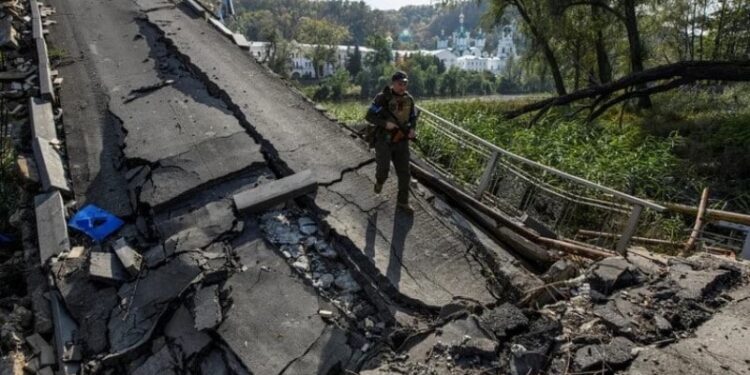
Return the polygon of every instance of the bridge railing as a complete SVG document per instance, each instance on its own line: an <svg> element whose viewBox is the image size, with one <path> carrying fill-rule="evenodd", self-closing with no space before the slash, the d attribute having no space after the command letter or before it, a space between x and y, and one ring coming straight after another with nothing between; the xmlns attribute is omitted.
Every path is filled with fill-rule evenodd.
<svg viewBox="0 0 750 375"><path fill-rule="evenodd" d="M689 218L670 212L660 204L633 196L528 159L501 148L477 136L424 108L421 108L419 139L412 144L412 150L446 178L483 202L526 224L543 235L624 253L633 239L654 246L679 248L690 233ZM736 249L742 247L728 237L726 241L716 240L716 234L703 230L701 236L702 244L722 244L724 248Z"/></svg>

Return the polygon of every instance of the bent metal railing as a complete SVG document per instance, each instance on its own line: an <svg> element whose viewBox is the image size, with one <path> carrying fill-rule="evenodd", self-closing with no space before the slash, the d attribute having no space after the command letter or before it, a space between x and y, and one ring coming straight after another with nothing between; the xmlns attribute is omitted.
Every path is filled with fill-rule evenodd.
<svg viewBox="0 0 750 375"><path fill-rule="evenodd" d="M653 245L680 247L690 231L685 217L677 217L660 204L624 193L525 158L501 148L473 134L424 108L420 108L419 141L411 143L413 151L445 178L458 185L484 203L494 207L524 223L544 235L612 250L623 254L633 239ZM715 240L707 230L701 236L702 244L716 245ZM728 240L721 244L725 248L736 249L742 246Z"/></svg>

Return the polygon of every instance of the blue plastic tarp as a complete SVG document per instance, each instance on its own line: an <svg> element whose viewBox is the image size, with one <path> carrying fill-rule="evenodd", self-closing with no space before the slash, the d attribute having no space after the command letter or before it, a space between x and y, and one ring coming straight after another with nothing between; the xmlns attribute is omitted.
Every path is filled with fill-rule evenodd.
<svg viewBox="0 0 750 375"><path fill-rule="evenodd" d="M92 204L88 204L80 210L69 220L68 225L72 228L76 229L86 234L93 239L98 242L102 241L111 234L117 231L124 223L122 220L110 213Z"/></svg>

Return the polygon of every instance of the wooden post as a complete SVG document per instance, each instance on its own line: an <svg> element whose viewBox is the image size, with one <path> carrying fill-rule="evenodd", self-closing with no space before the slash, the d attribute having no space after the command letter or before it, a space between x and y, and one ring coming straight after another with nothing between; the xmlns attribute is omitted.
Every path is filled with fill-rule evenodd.
<svg viewBox="0 0 750 375"><path fill-rule="evenodd" d="M631 238L635 233L637 229L638 222L643 208L641 205L634 205L631 212L627 225L620 238L616 246L616 251L621 255L625 256Z"/></svg>
<svg viewBox="0 0 750 375"><path fill-rule="evenodd" d="M477 188L475 195L477 199L481 200L483 194L489 187L492 180L492 177L496 168L499 157L499 153L495 150L491 155L487 162L480 182Z"/></svg>
<svg viewBox="0 0 750 375"><path fill-rule="evenodd" d="M707 186L703 191L694 226L690 236L683 251L680 255L685 256L692 250L699 235L700 231L703 226L703 220L706 208L708 198L709 190Z"/></svg>

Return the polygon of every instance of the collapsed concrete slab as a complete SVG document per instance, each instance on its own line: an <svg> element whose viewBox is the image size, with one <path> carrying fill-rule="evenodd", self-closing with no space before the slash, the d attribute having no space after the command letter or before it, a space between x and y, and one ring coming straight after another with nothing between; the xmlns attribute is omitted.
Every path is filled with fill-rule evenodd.
<svg viewBox="0 0 750 375"><path fill-rule="evenodd" d="M167 338L171 339L175 346L179 348L184 358L186 359L201 351L211 343L211 337L206 334L195 329L192 318L189 311L184 305L180 305L171 318L165 327L164 333Z"/></svg>
<svg viewBox="0 0 750 375"><path fill-rule="evenodd" d="M246 133L236 133L227 137L210 139L201 143L181 154L160 160L159 167L153 169L151 175L142 188L139 198L141 202L153 207L162 205L198 187L248 168L260 168L266 163L260 151L260 147Z"/></svg>
<svg viewBox="0 0 750 375"><path fill-rule="evenodd" d="M350 241L358 252L352 255L355 262L396 296L415 303L437 308L458 299L464 298L485 304L496 301L493 292L499 290L493 281L483 277L481 264L470 254L471 246L454 227L447 225L429 203L417 197L412 198L415 211L414 216L406 215L396 209L396 182L386 184L380 197L372 193L374 167L368 166L354 172L345 174L341 182L319 189L315 203L328 214L323 220L336 232Z"/></svg>
<svg viewBox="0 0 750 375"><path fill-rule="evenodd" d="M219 303L218 290L218 286L214 285L202 288L197 292L193 300L194 308L194 325L197 330L201 330L213 328L222 321L222 311Z"/></svg>
<svg viewBox="0 0 750 375"><path fill-rule="evenodd" d="M331 360L343 355L349 349L336 333L331 331L317 313L319 309L318 298L312 288L304 284L292 271L283 258L273 252L258 236L257 229L247 229L233 244L234 250L247 271L235 274L226 282L226 286L231 292L230 297L233 303L225 315L225 319L216 330L252 374L269 374L292 373L291 368L307 369L317 367L315 371L302 373L325 373L339 362ZM303 358L313 350L328 354L328 359Z"/></svg>
<svg viewBox="0 0 750 375"><path fill-rule="evenodd" d="M223 138L239 133L244 133L244 129L225 107L220 100L211 96L199 81L189 77L182 77L175 82L150 93L145 93L124 103L120 101L112 101L110 108L123 122L123 126L127 131L124 140L123 155L129 159L135 159L155 163L164 158L183 154L200 143L215 138Z"/></svg>
<svg viewBox="0 0 750 375"><path fill-rule="evenodd" d="M297 172L310 169L320 184L330 183L341 178L342 171L351 169L373 160L373 156L355 140L343 133L339 125L329 120L306 101L304 97L296 93L258 64L248 58L247 52L238 47L229 39L217 32L201 18L194 18L173 10L158 10L147 13L149 20L165 34L165 38L171 42L179 53L190 56L190 63L196 67L195 71L201 74L231 100L231 107L253 127L253 131L272 146L271 154L287 167L284 173ZM284 110L269 111L283 103ZM252 77L253 84L248 84L248 77ZM186 5L183 10L190 12Z"/></svg>
<svg viewBox="0 0 750 375"><path fill-rule="evenodd" d="M118 291L118 297L126 302L119 308L113 310L108 325L108 334L111 352L119 352L138 344L149 337L156 323L167 307L169 302L179 297L182 292L195 280L200 273L199 262L195 254L185 253L175 257L163 266L150 271L144 278L123 285Z"/></svg>
<svg viewBox="0 0 750 375"><path fill-rule="evenodd" d="M104 351L107 347L107 324L111 311L118 303L115 288L107 287L95 282L91 282L85 270L85 258L69 259L52 264L52 271L56 278L55 283L71 315L80 325L78 336L85 345L84 354L95 354ZM104 254L97 252L91 252L92 259L97 254Z"/></svg>
<svg viewBox="0 0 750 375"><path fill-rule="evenodd" d="M236 218L230 201L226 199L211 202L199 207L189 206L185 208L170 211L157 215L154 220L158 232L164 239L164 249L166 256L179 252L200 249L210 244L223 235L231 231L236 226Z"/></svg>
<svg viewBox="0 0 750 375"><path fill-rule="evenodd" d="M625 373L629 375L667 375L700 374L712 375L727 374L750 374L750 352L746 350L750 337L748 329L750 325L750 318L747 313L750 309L750 298L733 302L697 329L692 338L685 339L664 348L656 348L650 347L640 352L639 356Z"/></svg>

